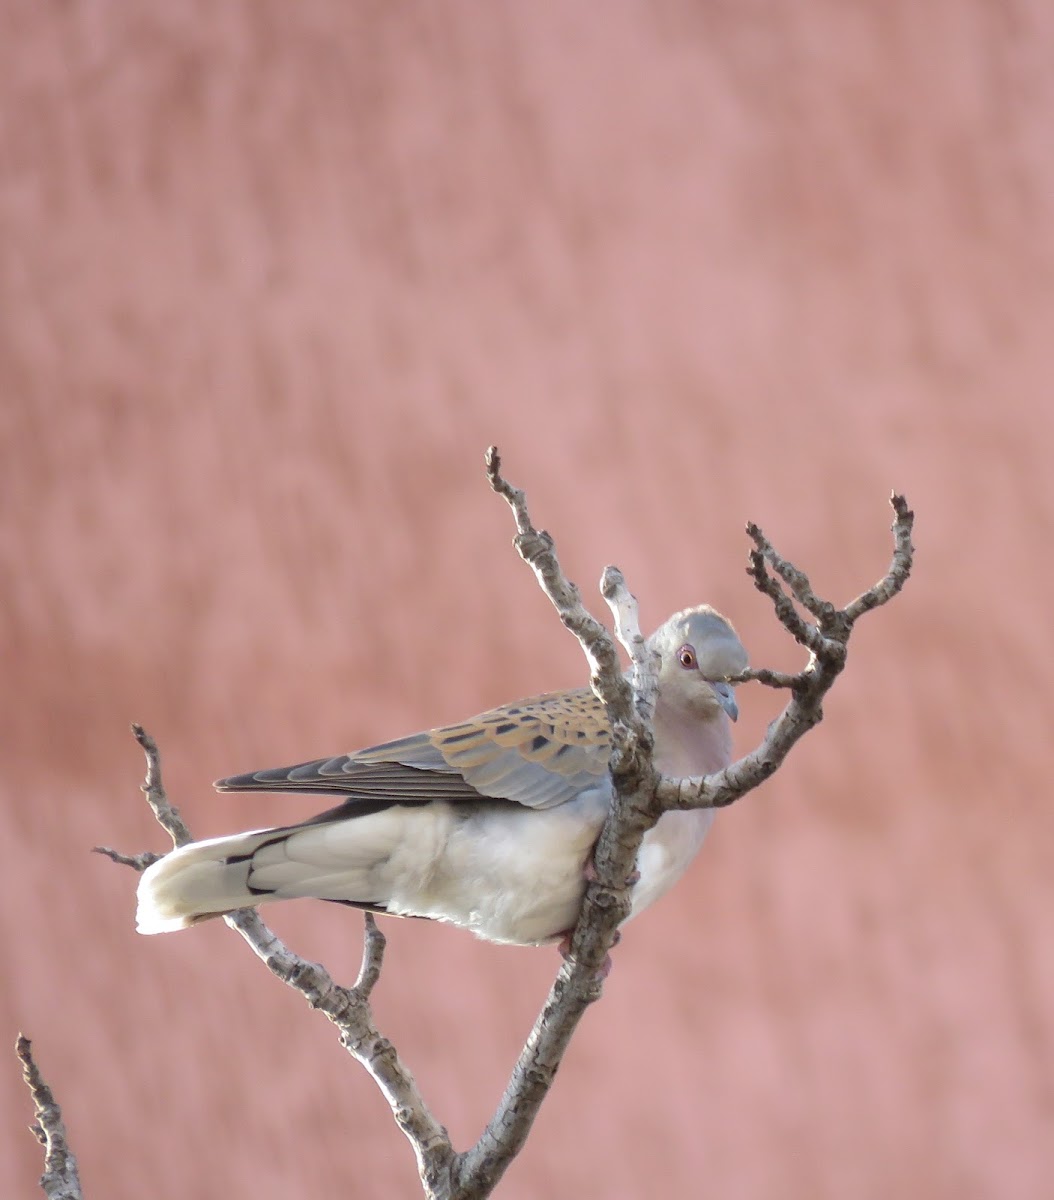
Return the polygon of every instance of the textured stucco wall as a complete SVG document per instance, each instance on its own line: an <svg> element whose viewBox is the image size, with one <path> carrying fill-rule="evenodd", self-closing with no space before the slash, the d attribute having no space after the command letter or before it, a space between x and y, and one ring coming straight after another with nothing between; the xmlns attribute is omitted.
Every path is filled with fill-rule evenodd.
<svg viewBox="0 0 1054 1200"><path fill-rule="evenodd" d="M1040 0L959 2L506 4L12 3L0 6L0 562L2 880L0 1037L26 1030L64 1106L89 1196L413 1196L413 1161L372 1083L343 1058L332 1036L221 927L147 941L132 931L132 875L86 853L94 843L162 847L138 792L142 764L126 725L139 719L160 739L172 794L199 836L308 812L301 800L213 797L214 776L356 747L582 677L580 656L509 546L510 518L482 481L482 449L493 440L583 586L617 560L640 596L648 623L705 598L733 616L758 663L796 661L743 574L745 519L755 519L837 599L873 579L888 559L888 490L905 489L919 515L917 577L901 601L865 626L824 725L765 790L724 816L685 884L626 932L603 1002L590 1013L503 1197L1038 1198L1054 1194L1054 976L1050 722L1054 251L1054 8ZM555 954L488 947L454 931L413 923L393 926L377 1012L460 1145L479 1132L556 967ZM273 913L278 931L346 979L357 969L359 921L341 910L309 905ZM0 1074L0 1192L29 1196L40 1164L13 1056ZM738 733L745 748L774 713L772 696L748 692Z"/></svg>

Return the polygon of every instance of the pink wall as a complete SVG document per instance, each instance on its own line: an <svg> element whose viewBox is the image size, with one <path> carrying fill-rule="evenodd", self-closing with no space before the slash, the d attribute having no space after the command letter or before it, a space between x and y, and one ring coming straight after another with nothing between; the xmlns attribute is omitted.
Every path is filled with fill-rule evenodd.
<svg viewBox="0 0 1054 1200"><path fill-rule="evenodd" d="M413 1196L413 1162L378 1093L316 1019L221 926L148 941L133 933L133 876L87 853L92 844L162 848L138 789L143 764L126 726L139 719L160 739L172 794L199 836L308 812L301 801L214 797L214 776L349 749L583 677L580 656L510 547L511 518L482 480L482 450L494 440L587 593L608 560L625 568L651 626L677 607L708 599L733 616L758 663L797 661L743 573L745 519L755 519L839 601L878 576L889 556L887 492L903 488L919 514L917 576L900 602L865 625L824 725L764 790L724 816L688 880L626 933L603 1002L589 1014L527 1149L499 1191L504 1197L1037 1198L1054 1194L1054 992L1051 769L1054 289L1054 8L1037 0L777 4L661 3L396 6L272 0L126 4L6 4L0 14L0 557L3 662L0 1033L28 1032L63 1103L89 1196ZM557 965L555 953L488 947L450 929L393 924L377 1012L460 1145L480 1131ZM309 904L275 913L278 931L347 980L358 966L358 917ZM13 1055L0 1075L0 1192L29 1196L40 1164ZM744 695L743 748L775 712L771 695Z"/></svg>

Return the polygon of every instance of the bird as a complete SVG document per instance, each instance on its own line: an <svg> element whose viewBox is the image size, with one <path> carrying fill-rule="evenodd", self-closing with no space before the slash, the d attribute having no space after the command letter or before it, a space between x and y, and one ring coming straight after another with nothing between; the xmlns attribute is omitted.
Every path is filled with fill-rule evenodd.
<svg viewBox="0 0 1054 1200"><path fill-rule="evenodd" d="M138 889L137 929L146 935L182 929L244 907L291 898L318 898L373 912L453 923L488 941L519 945L558 944L566 954L592 868L595 845L612 801L611 732L604 706L590 688L531 696L462 721L344 755L224 778L213 784L221 792L275 791L340 797L338 805L301 823L197 841L173 850L142 872ZM738 717L734 683L727 680L747 668L747 653L729 620L704 604L675 613L652 634L646 645L658 655L658 682L653 719L654 766L666 776L699 776L719 770L732 760L731 722ZM669 891L695 857L713 820L713 809L666 811L643 838L632 883L630 918Z"/></svg>

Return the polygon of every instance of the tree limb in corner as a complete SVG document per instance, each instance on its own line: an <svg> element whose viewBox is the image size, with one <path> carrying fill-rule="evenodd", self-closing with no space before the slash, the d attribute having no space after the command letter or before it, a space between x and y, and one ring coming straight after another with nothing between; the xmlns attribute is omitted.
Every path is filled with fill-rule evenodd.
<svg viewBox="0 0 1054 1200"><path fill-rule="evenodd" d="M24 1081L29 1089L35 1105L35 1123L29 1128L44 1148L44 1170L40 1182L42 1189L51 1200L81 1200L82 1195L75 1156L69 1146L60 1108L50 1088L44 1080L33 1058L30 1040L20 1033L16 1041L16 1054L22 1065Z"/></svg>

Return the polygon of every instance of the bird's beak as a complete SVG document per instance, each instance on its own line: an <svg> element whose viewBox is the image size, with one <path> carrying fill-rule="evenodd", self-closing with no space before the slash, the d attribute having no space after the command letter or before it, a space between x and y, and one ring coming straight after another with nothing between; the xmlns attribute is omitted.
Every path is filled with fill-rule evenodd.
<svg viewBox="0 0 1054 1200"><path fill-rule="evenodd" d="M737 720L739 712L735 697L734 686L727 682L713 682L711 685L721 706L733 722Z"/></svg>

